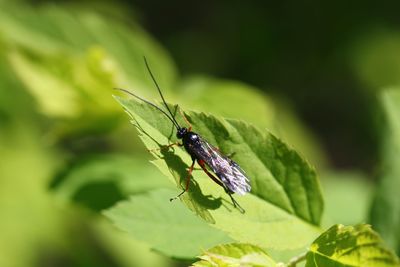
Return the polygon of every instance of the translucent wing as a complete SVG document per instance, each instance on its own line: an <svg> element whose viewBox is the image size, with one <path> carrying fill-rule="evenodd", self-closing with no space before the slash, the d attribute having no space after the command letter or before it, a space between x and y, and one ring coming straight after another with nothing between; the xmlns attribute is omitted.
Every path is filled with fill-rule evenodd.
<svg viewBox="0 0 400 267"><path fill-rule="evenodd" d="M249 179L239 165L228 157L224 155L216 148L203 139L204 138L199 137L199 141L200 145L195 152L196 156L204 161L211 169L228 189L233 192L242 195L247 194L245 193L250 192L251 188Z"/></svg>

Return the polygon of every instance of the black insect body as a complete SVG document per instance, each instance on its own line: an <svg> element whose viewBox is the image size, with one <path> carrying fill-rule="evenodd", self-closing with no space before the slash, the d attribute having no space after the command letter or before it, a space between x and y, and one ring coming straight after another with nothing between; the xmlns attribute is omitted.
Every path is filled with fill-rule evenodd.
<svg viewBox="0 0 400 267"><path fill-rule="evenodd" d="M207 175L215 182L224 188L225 192L230 196L233 204L240 212L244 213L244 210L232 196L233 192L242 195L250 192L251 188L249 179L239 165L227 156L220 152L220 150L210 144L198 134L191 131L192 127L182 112L182 115L185 121L189 124L188 128L180 126L166 103L161 91L148 65L146 58L144 59L148 71L159 92L163 102L169 113L169 114L156 105L124 89L116 88L117 89L125 92L137 98L154 107L165 115L173 124L177 130L177 138L182 140L182 144L175 143L164 147L170 147L175 145L184 146L185 150L189 153L192 159L192 163L188 171L185 188L180 194L175 197L170 199L171 201L179 197L189 189L191 175L196 161ZM213 174L207 169L209 168L215 174Z"/></svg>
<svg viewBox="0 0 400 267"><path fill-rule="evenodd" d="M210 144L199 135L193 132L188 132L183 138L183 144L187 152L191 155L193 160L197 160L200 166L205 170L205 163L214 172L219 179L215 180L215 181L232 193L236 193L243 195L250 191L251 188L247 177L245 173L238 164L223 154L215 147Z"/></svg>

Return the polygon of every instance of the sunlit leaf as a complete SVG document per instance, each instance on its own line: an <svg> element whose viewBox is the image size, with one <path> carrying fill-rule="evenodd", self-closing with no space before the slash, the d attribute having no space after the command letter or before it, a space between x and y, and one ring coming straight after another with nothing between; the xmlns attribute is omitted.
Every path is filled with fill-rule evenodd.
<svg viewBox="0 0 400 267"><path fill-rule="evenodd" d="M143 56L158 63L151 67L159 73L158 78L166 87L166 91L175 89L176 69L166 51L161 47L137 25L127 26L117 21L111 22L106 18L88 10L77 12L61 6L44 4L39 7L20 6L4 3L0 9L0 33L4 42L4 53L8 55L13 70L37 103L37 109L46 116L57 119L51 135L56 139L63 137L81 134L105 132L115 128L118 124L122 113L110 96L114 87L134 88L146 95L155 95L156 92L148 89L153 86L143 62Z"/></svg>
<svg viewBox="0 0 400 267"><path fill-rule="evenodd" d="M132 236L125 232L123 232L111 225L106 218L100 218L102 219L91 222L95 231L96 238L99 239L106 252L110 254L118 265L128 267L132 266L149 267L174 267L172 259L151 249L150 245L142 241L132 238Z"/></svg>
<svg viewBox="0 0 400 267"><path fill-rule="evenodd" d="M75 91L72 84L69 84L63 79L58 78L42 65L34 63L20 53L15 52L10 55L10 60L16 72L38 102L38 104L40 111L49 116L62 117L76 117L82 112L81 107L79 104L79 92ZM65 65L58 64L60 67Z"/></svg>
<svg viewBox="0 0 400 267"><path fill-rule="evenodd" d="M207 112L227 118L240 119L250 123L262 129L267 129L292 145L314 164L319 167L324 167L327 161L326 157L315 136L306 127L291 109L289 104L268 95L259 89L237 81L212 78L213 77L195 76L184 79L179 86L179 94L176 99L182 108L197 111L207 110Z"/></svg>
<svg viewBox="0 0 400 267"><path fill-rule="evenodd" d="M320 220L322 209L322 200L319 185L314 171L297 153L271 134L266 132L262 132L251 126L240 121L218 119L209 115L192 112L186 115L193 125L193 129L227 154L235 152L234 158L243 168L251 179L252 187L252 193L242 197L235 196L247 213L242 214L233 208L229 198L224 191L200 171L194 171L194 177L197 183L191 183L189 193L182 196L182 201L191 209L214 226L229 233L231 237L242 242L248 242L265 247L273 247L279 249L292 249L304 246L315 238L319 231L318 224ZM141 137L146 146L151 149L157 148L168 143L169 137L174 135L171 123L163 114L151 107L132 100L117 98L124 107L134 118L134 123L140 130ZM154 151L155 156L161 158L155 162L157 167L181 188L180 184L187 174L186 168L191 161L189 154L177 147L174 151L170 150ZM184 120L178 116L178 121L184 126Z"/></svg>
<svg viewBox="0 0 400 267"><path fill-rule="evenodd" d="M271 259L265 251L258 247L253 245L247 244L239 244L233 243L231 244L220 245L210 249L203 253L203 255L199 256L201 260L193 264L193 267L275 267L276 263Z"/></svg>
<svg viewBox="0 0 400 267"><path fill-rule="evenodd" d="M399 260L391 251L386 248L378 234L372 230L369 225L361 225L351 226L335 225L321 235L318 239L313 242L307 255L307 260L306 267L326 267L330 266L357 267L381 267L400 266Z"/></svg>
<svg viewBox="0 0 400 267"><path fill-rule="evenodd" d="M131 234L137 239L147 242L152 248L169 256L180 258L192 258L199 254L201 250L205 249L223 242L229 242L231 239L226 234L211 227L199 218L195 216L179 202L173 203L169 201L170 196L176 194L177 190L165 189L156 189L144 194L131 196L129 200L121 202L103 213L119 228Z"/></svg>
<svg viewBox="0 0 400 267"><path fill-rule="evenodd" d="M119 86L127 87L132 86L136 89L142 90L150 85L145 68L143 66L143 55L158 63L153 67L159 74L159 80L166 86L166 90L173 90L176 77L176 69L166 51L159 45L137 25L131 23L128 27L123 24L93 12L68 8L50 4L45 4L35 8L27 6L15 5L11 3L3 3L0 9L0 31L7 43L11 46L21 47L40 57L45 56L63 55L68 57L72 54L78 56L92 47L98 46L103 49L123 67L128 80Z"/></svg>

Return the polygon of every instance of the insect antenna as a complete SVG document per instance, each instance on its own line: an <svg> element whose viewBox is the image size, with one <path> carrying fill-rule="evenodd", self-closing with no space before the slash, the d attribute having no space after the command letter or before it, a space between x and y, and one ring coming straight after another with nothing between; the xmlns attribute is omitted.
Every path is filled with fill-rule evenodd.
<svg viewBox="0 0 400 267"><path fill-rule="evenodd" d="M169 105L167 105L161 90L150 68L147 60L145 56L144 58L145 64L148 71L159 93L161 97L164 104L172 118L175 122L175 126L176 124L179 130L181 128L175 118L173 114L168 106Z"/></svg>
<svg viewBox="0 0 400 267"><path fill-rule="evenodd" d="M148 104L152 106L164 114L174 125L178 130L181 128L174 118L172 116L172 118L163 110L159 107L153 103L125 89L121 88L115 88L113 89L118 90L126 93Z"/></svg>

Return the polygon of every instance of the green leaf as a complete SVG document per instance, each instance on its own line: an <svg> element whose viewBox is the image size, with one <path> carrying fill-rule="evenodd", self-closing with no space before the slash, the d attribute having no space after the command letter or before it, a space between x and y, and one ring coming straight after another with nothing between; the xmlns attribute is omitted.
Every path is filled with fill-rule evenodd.
<svg viewBox="0 0 400 267"><path fill-rule="evenodd" d="M284 140L291 145L315 166L320 170L322 169L326 169L328 164L328 158L325 151L322 147L317 136L313 133L311 129L307 128L304 122L300 118L291 105L282 99L274 98L274 103L276 107L274 122L274 127L272 131L273 133Z"/></svg>
<svg viewBox="0 0 400 267"><path fill-rule="evenodd" d="M332 227L325 232L317 239L313 242L307 255L306 267L316 267L320 266L327 267L331 266L344 267L379 267L400 266L399 261L395 254L386 248L378 234L372 230L370 226L365 224L361 225L351 226L336 225Z"/></svg>
<svg viewBox="0 0 400 267"><path fill-rule="evenodd" d="M54 119L54 127L50 137L56 138L87 133L106 132L116 127L120 121L121 113L117 105L110 100L110 91L119 79L121 74L117 64L103 49L94 47L82 56L75 57L71 55L67 56L56 55L46 56L42 55L40 59L33 57L28 53L16 50L9 54L10 63L16 73L36 101L38 110L44 115Z"/></svg>
<svg viewBox="0 0 400 267"><path fill-rule="evenodd" d="M101 216L101 220L90 221L94 233L93 234L100 242L101 247L103 247L105 252L110 256L111 256L117 265L111 265L114 266L127 266L154 267L154 266L161 267L168 267L177 266L173 264L173 260L164 255L162 255L151 249L149 245L144 242L134 239L130 234L123 232L111 225L107 219Z"/></svg>
<svg viewBox="0 0 400 267"><path fill-rule="evenodd" d="M132 194L142 193L155 188L172 186L167 181L160 176L159 172L152 168L151 164L145 160L133 156L115 155L94 155L86 158L78 158L75 164L69 165L61 172L53 183L53 187L61 201L76 201L94 210L98 211L110 207L120 200Z"/></svg>
<svg viewBox="0 0 400 267"><path fill-rule="evenodd" d="M259 89L237 81L212 78L213 77L195 76L184 79L180 84L178 97L174 99L178 101L183 109L189 108L192 110L206 110L212 114L221 116L225 118L239 119L250 123L262 129L266 128L279 137L288 142L302 153L308 159L319 167L326 166L327 158L314 135L303 125L301 121L287 103L276 97L273 98L264 93Z"/></svg>
<svg viewBox="0 0 400 267"><path fill-rule="evenodd" d="M121 23L116 22L92 12L73 9L60 5L42 5L38 8L32 8L25 5L15 5L8 3L3 3L0 9L0 33L11 47L21 47L40 57L55 54L66 56L73 54L77 56L92 47L100 47L105 50L120 64L125 71L128 81L124 82L123 87L145 88L153 84L147 78L147 73L143 65L143 55L151 61L157 62L156 66L152 67L157 73L161 73L159 78L160 83L166 85L166 89L174 88L173 84L176 78L176 69L166 51L161 47L137 25L130 23L128 27Z"/></svg>
<svg viewBox="0 0 400 267"><path fill-rule="evenodd" d="M252 126L235 120L223 120L206 114L190 112L187 116L194 129L211 143L227 154L235 152L234 158L243 168L250 178L252 185L252 193L242 197L235 196L247 213L242 214L233 208L229 198L222 188L218 186L201 171L197 170L192 173L196 183L191 182L189 193L183 195L182 200L186 205L204 219L212 223L214 227L226 231L233 238L241 242L247 242L266 247L272 247L276 249L291 249L303 247L311 242L318 234L320 229L315 226L319 224L322 211L322 199L318 181L314 170L292 149L268 132L261 132ZM158 148L168 143L171 135L171 142L175 141L173 128L170 121L161 113L148 105L131 100L116 98L133 117L133 123L140 129L139 133L146 146L150 149ZM159 158L154 164L181 189L187 173L188 165L191 161L190 157L183 149L177 148L169 151L165 150L153 151L155 156ZM177 116L179 123L184 126L183 119Z"/></svg>
<svg viewBox="0 0 400 267"><path fill-rule="evenodd" d="M93 12L72 10L58 5L42 5L36 8L10 4L1 4L0 13L0 31L2 47L9 58L13 70L35 100L39 111L46 116L51 117L56 125L50 135L56 138L111 131L120 122L121 114L119 107L110 97L113 87L133 88L140 92L154 92L146 88L154 88L143 62L144 55L152 62L158 62L151 67L160 74L158 79L167 89L175 87L176 69L166 51L161 47L139 27L134 25L127 27L123 23L113 22Z"/></svg>
<svg viewBox="0 0 400 267"><path fill-rule="evenodd" d="M226 244L217 246L206 251L203 255L199 257L201 260L193 264L193 267L273 267L277 265L268 255L265 251L258 247L253 245L247 244L239 244L233 243L231 244Z"/></svg>
<svg viewBox="0 0 400 267"><path fill-rule="evenodd" d="M120 65L126 74L124 78L126 79L121 86L125 88L134 88L143 92L148 92L147 88L153 88L153 84L149 77L143 61L143 55L147 58L150 63L157 62L157 64L151 64L151 68L157 75L158 82L164 86L166 92L171 91L175 88L175 81L177 77L177 71L173 62L166 50L162 47L154 40L142 29L138 26L131 23L128 28L119 23L112 23L106 18L101 17L91 13L81 13L77 19L81 23L83 28L94 38L94 44L99 45L109 53Z"/></svg>
<svg viewBox="0 0 400 267"><path fill-rule="evenodd" d="M71 84L51 73L49 69L45 68L44 64L39 64L22 53L15 51L9 55L11 65L19 77L25 84L27 88L37 101L39 109L42 113L52 117L78 117L82 112L79 103L79 93L74 90ZM63 64L65 60L58 62L58 70L70 64Z"/></svg>
<svg viewBox="0 0 400 267"><path fill-rule="evenodd" d="M169 256L179 258L192 258L199 254L200 250L225 242L232 240L223 233L209 226L189 211L179 202L171 203L168 199L178 191L169 189L156 189L144 194L131 196L130 201L122 201L104 213L117 227L133 235L136 239L144 241L151 245L152 248Z"/></svg>
<svg viewBox="0 0 400 267"><path fill-rule="evenodd" d="M395 88L389 90L383 91L381 100L386 116L386 123L383 152L382 172L380 175L380 181L372 207L371 214L371 222L377 230L393 249L400 254L400 203L399 199L400 179L400 88Z"/></svg>

